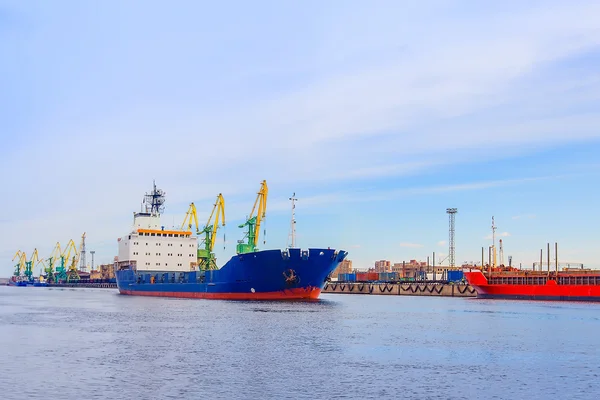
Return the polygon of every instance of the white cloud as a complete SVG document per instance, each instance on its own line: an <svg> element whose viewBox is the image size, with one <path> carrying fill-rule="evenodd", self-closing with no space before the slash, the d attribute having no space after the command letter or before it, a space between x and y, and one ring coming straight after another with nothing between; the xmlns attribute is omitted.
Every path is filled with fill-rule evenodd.
<svg viewBox="0 0 600 400"><path fill-rule="evenodd" d="M401 244L400 242L400 247L415 248L420 248L424 246L422 244L414 243L402 242Z"/></svg>
<svg viewBox="0 0 600 400"><path fill-rule="evenodd" d="M439 246L445 246L447 245L447 241L443 240L441 241L440 241L436 244Z"/></svg>
<svg viewBox="0 0 600 400"><path fill-rule="evenodd" d="M538 177L534 177L515 179L498 180L461 183L446 185L434 185L418 187L410 187L399 189L367 190L363 191L357 190L319 194L303 199L303 205L310 206L323 206L329 204L337 204L357 202L375 202L407 197L434 194L469 191L476 191L509 186L515 186L543 180L556 180L561 179L565 176L542 176ZM283 198L276 200L276 205L269 208L278 210L289 209L289 202Z"/></svg>

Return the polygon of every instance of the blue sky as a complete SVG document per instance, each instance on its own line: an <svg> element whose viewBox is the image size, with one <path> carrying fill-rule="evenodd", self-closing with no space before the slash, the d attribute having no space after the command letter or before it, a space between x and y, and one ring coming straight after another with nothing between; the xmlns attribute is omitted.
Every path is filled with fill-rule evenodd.
<svg viewBox="0 0 600 400"><path fill-rule="evenodd" d="M447 254L448 226L446 207L456 207L456 262L479 260L482 246L488 246L492 214L504 242L505 254L528 266L539 257L539 248L558 241L560 261L580 262L600 268L595 248L600 220L597 208L600 140L600 29L597 22L600 6L597 1L511 1L507 2L443 1L346 1L178 2L174 5L161 2L0 1L0 109L1 131L0 178L5 191L0 201L0 277L11 274L16 249L48 255L58 240L63 244L86 231L88 250L96 250L96 263L111 261L117 250L116 238L128 232L132 214L154 179L167 193L165 220L180 224L190 201L194 201L205 220L219 191L225 196L228 225L219 234L217 254L221 262L231 256L242 233L236 227L250 210L262 178L269 181L266 248L284 247L288 238L290 193L297 192L298 245L346 248L357 267L368 268L376 259L405 260Z"/></svg>

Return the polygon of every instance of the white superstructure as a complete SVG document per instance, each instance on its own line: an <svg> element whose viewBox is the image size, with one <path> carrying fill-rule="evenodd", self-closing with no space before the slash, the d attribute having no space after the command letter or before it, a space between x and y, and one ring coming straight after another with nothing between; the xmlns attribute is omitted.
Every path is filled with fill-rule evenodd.
<svg viewBox="0 0 600 400"><path fill-rule="evenodd" d="M154 187L154 191L149 195L145 195L146 212L134 213L133 225L130 233L118 239L118 258L117 263L120 268L129 265L134 265L138 271L189 271L197 268L197 237L193 236L190 231L172 230L165 230L161 224L160 215L164 201L164 193Z"/></svg>

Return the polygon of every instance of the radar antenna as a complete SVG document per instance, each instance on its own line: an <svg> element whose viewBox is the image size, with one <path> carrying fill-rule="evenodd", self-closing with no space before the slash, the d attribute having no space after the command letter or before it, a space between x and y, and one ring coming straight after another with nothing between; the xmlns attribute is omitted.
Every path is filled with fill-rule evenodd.
<svg viewBox="0 0 600 400"><path fill-rule="evenodd" d="M158 216L164 211L164 207L165 197L166 193L162 190L157 188L154 179L153 182L153 189L151 193L146 193L144 197L144 201L147 213L149 213L153 216Z"/></svg>

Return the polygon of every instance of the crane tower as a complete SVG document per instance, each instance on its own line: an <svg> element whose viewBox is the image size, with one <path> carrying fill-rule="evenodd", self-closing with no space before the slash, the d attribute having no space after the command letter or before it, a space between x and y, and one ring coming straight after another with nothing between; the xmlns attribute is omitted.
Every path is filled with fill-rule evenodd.
<svg viewBox="0 0 600 400"><path fill-rule="evenodd" d="M457 208L447 208L446 212L449 214L449 264L450 268L455 268L455 215L457 212Z"/></svg>
<svg viewBox="0 0 600 400"><path fill-rule="evenodd" d="M86 251L85 236L85 232L82 236L81 248L80 253L81 253L80 266L80 271L86 272Z"/></svg>

